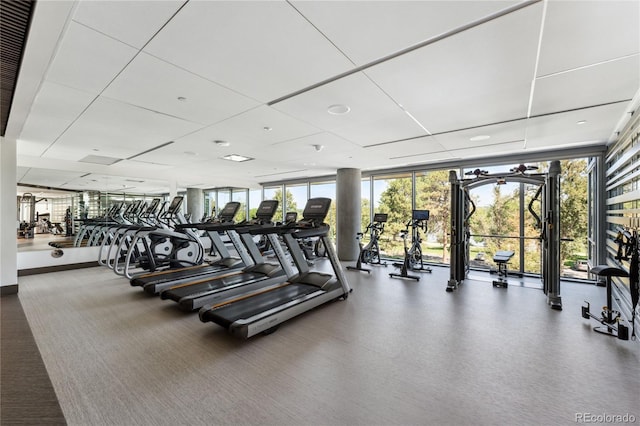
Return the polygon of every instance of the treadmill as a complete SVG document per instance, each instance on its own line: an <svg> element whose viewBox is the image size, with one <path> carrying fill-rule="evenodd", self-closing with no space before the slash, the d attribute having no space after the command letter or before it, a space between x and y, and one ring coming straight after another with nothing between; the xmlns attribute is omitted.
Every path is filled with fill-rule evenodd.
<svg viewBox="0 0 640 426"><path fill-rule="evenodd" d="M226 299L214 305L203 307L198 314L202 322L210 321L222 326L237 337L248 338L259 333L269 333L275 330L279 324L318 306L337 299L346 299L351 290L338 259L332 242L328 237L329 225L324 223L332 200L328 198L315 198L308 200L303 213L303 219L297 222L259 231L263 233L280 235L286 246L298 270L297 274L281 285L242 295L232 299ZM296 240L307 237L319 237L325 245L334 275L309 270L307 262ZM276 254L283 267L289 260L277 249Z"/></svg>
<svg viewBox="0 0 640 426"><path fill-rule="evenodd" d="M145 291L151 294L158 294L162 289L170 287L179 283L192 280L229 269L240 268L245 266L245 262L249 257L242 258L232 257L226 247L217 231L211 231L207 233L212 243L220 258L215 261L208 263L176 269L172 269L157 271L146 273L133 277L130 281L131 286L139 286L143 287ZM188 224L176 225L175 229L189 228L202 230L202 226L210 224L227 224L232 223L240 207L240 202L228 202L220 212L217 218L210 222L195 224Z"/></svg>
<svg viewBox="0 0 640 426"><path fill-rule="evenodd" d="M184 311L193 311L218 299L232 297L238 294L279 284L295 273L289 264L282 268L280 264L266 263L255 242L252 235L249 231L254 230L268 229L274 226L271 220L277 209L278 201L274 200L262 201L259 207L254 220L240 224L203 225L203 229L219 231L231 231L238 233L242 243L254 263L242 269L220 274L212 278L208 277L195 281L182 283L166 289L160 293L161 299L170 299L176 301ZM277 243L277 238L273 234L273 238ZM277 244L281 251L281 246Z"/></svg>

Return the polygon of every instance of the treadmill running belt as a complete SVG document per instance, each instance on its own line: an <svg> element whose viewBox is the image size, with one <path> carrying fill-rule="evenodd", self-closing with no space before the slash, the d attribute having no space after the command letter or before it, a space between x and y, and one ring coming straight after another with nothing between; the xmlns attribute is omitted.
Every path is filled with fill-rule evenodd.
<svg viewBox="0 0 640 426"><path fill-rule="evenodd" d="M194 277L211 273L218 272L225 268L225 266L219 265L200 265L202 266L179 269L169 272L148 276L144 276L132 278L130 282L132 286L143 286L150 284L159 284L174 281L185 278Z"/></svg>
<svg viewBox="0 0 640 426"><path fill-rule="evenodd" d="M312 293L316 292L320 289L315 286L298 283L290 283L288 285L250 297L201 313L201 318L202 322L211 321L228 329L234 322L240 319L246 319Z"/></svg>
<svg viewBox="0 0 640 426"><path fill-rule="evenodd" d="M266 278L268 277L264 274L260 273L242 272L243 273L232 274L222 277L214 278L208 281L197 284L180 286L166 290L161 293L161 299L170 299L179 302L182 298L190 296L196 296L215 290L245 282L247 283Z"/></svg>

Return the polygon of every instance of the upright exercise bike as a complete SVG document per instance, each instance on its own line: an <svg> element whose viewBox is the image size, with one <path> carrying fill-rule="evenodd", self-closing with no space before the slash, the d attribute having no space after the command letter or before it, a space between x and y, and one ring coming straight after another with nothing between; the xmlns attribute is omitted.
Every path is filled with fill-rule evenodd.
<svg viewBox="0 0 640 426"><path fill-rule="evenodd" d="M404 243L404 258L402 264L394 264L394 266L400 267L400 273L389 273L390 277L414 279L419 282L420 277L415 275L410 275L408 270L422 272L432 272L431 268L424 266L421 245L422 240L420 234L420 229L426 234L428 228L427 225L429 218L429 210L412 210L412 219L406 224L406 229L400 233ZM411 228L411 245L409 248L407 242L409 234L409 228Z"/></svg>
<svg viewBox="0 0 640 426"><path fill-rule="evenodd" d="M384 228L388 215L385 213L375 213L374 216L373 221L367 225L365 232L369 231L370 240L366 246L363 246L362 241L364 233L358 232L356 238L358 240L360 249L358 258L355 266L348 266L346 269L364 271L370 274L371 270L362 266L363 263L366 264L387 266L387 262L382 262L380 257L379 240L380 235L384 232Z"/></svg>

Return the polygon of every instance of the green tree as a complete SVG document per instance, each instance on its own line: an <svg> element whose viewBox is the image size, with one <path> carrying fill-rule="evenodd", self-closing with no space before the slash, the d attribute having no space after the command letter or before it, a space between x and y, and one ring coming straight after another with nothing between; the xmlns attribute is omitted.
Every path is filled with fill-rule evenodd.
<svg viewBox="0 0 640 426"><path fill-rule="evenodd" d="M407 178L399 178L390 180L387 187L380 197L380 202L378 212L388 214L388 220L385 231L386 238L381 238L381 249L385 250L388 255L402 257L404 252L401 238L399 237L400 231L406 229L407 222L411 219L412 197L411 179Z"/></svg>
<svg viewBox="0 0 640 426"><path fill-rule="evenodd" d="M283 201L283 196L282 189L278 188L274 193L273 199L279 201L278 210L274 216L273 222L281 222L283 219L283 210L284 206ZM297 205L293 198L293 196L288 189L286 192L286 208L288 212L294 211L298 212L298 219L302 219L302 211L298 209Z"/></svg>
<svg viewBox="0 0 640 426"><path fill-rule="evenodd" d="M587 249L588 215L587 192L588 194L588 177L586 172L587 164L585 159L579 159L575 160L565 160L561 161L561 166L560 185L561 189L560 218L560 230L562 238L571 239L574 241L562 241L560 250L561 256L561 266L567 260L580 254L586 253Z"/></svg>
<svg viewBox="0 0 640 426"><path fill-rule="evenodd" d="M430 211L430 218L428 223L429 229L429 233L435 235L438 243L442 244L442 256L443 262L447 260L448 248L448 238L450 214L450 195L449 172L446 170L439 170L429 172L416 178L416 206Z"/></svg>

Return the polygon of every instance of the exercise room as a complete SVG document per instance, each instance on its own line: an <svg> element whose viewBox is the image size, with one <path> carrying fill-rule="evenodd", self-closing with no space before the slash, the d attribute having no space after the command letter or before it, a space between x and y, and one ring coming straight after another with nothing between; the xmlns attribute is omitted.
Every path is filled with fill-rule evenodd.
<svg viewBox="0 0 640 426"><path fill-rule="evenodd" d="M405 1L11 0L0 3L2 80L0 160L0 425L495 425L634 424L640 421L640 194L640 0Z"/></svg>

